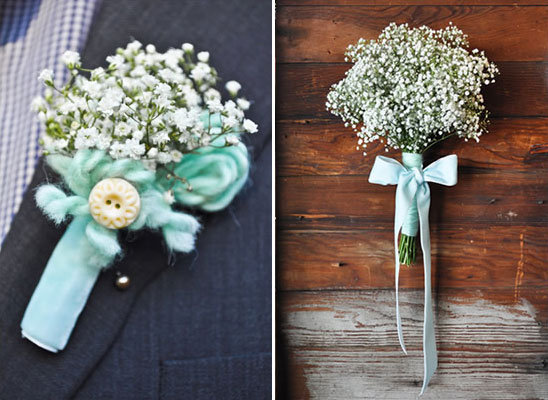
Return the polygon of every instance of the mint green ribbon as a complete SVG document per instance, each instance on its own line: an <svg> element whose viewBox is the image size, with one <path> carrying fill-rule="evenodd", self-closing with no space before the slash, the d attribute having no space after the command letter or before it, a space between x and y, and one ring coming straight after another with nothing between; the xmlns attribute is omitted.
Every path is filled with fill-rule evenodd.
<svg viewBox="0 0 548 400"><path fill-rule="evenodd" d="M420 237L424 266L424 316L423 339L424 371L424 380L420 395L422 395L438 365L431 295L431 253L429 223L430 191L428 181L448 186L454 186L457 182L457 155L446 156L436 161L423 170L422 165L422 156L419 154L403 153L404 163L416 165L411 167L405 167L396 160L381 156L377 156L369 177L369 182L374 184L389 185L397 185L396 192L396 202L394 229L395 261L396 312L398 336L403 352L407 354L403 338L398 292L400 267L399 263L398 242L399 234L410 210L416 204L419 219ZM421 163L416 162L420 157Z"/></svg>
<svg viewBox="0 0 548 400"><path fill-rule="evenodd" d="M58 243L51 256L27 307L21 323L21 330L22 336L39 346L47 350L55 353L65 348L77 319L84 307L101 270L102 262L97 259L97 249L88 238L86 231L92 219L90 216L77 216L69 225L62 238Z"/></svg>

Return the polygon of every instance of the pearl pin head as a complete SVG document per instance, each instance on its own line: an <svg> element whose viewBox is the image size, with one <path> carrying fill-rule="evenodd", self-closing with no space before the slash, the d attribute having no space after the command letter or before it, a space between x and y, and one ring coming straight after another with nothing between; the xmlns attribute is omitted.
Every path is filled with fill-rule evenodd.
<svg viewBox="0 0 548 400"><path fill-rule="evenodd" d="M107 178L97 183L90 193L88 201L91 215L101 225L109 229L121 229L127 227L136 219L139 214L141 205L138 191L132 184L121 178Z"/></svg>
<svg viewBox="0 0 548 400"><path fill-rule="evenodd" d="M120 290L126 290L130 285L130 280L128 276L127 275L119 274L116 279L115 282L116 287Z"/></svg>

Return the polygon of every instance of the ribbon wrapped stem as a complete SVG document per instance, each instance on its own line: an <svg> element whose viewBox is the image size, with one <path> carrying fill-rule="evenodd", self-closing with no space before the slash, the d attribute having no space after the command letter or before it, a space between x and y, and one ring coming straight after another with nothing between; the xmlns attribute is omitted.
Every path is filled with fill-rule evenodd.
<svg viewBox="0 0 548 400"><path fill-rule="evenodd" d="M51 352L57 352L64 349L78 318L84 307L102 268L109 260L101 260L96 257L97 250L91 245L86 235L86 229L92 217L81 216L74 219L69 225L65 233L54 250L26 309L21 325L22 335L37 345Z"/></svg>
<svg viewBox="0 0 548 400"><path fill-rule="evenodd" d="M419 218L416 199L414 198L408 211L402 226L399 244L399 262L403 265L411 265L415 263L416 257L416 239L418 231L418 222ZM408 153L404 152L402 155L402 161L404 166L408 169L417 168L422 170L423 159L422 154L414 153Z"/></svg>

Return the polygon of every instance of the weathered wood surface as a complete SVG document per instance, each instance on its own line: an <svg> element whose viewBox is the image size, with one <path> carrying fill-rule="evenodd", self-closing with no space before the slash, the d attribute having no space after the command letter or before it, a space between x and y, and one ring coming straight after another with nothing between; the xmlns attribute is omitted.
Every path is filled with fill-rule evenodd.
<svg viewBox="0 0 548 400"><path fill-rule="evenodd" d="M385 153L381 144L370 145L366 158L356 148L355 134L325 110L325 97L331 85L341 79L351 65L342 62L345 48L360 37L373 38L391 21L440 27L452 21L469 35L472 46L481 48L498 64L502 74L485 92L486 104L492 114L490 130L477 144L452 139L436 147L426 158L426 163L453 152L459 156L459 182L454 188L432 184L431 226L434 286L440 366L424 398L441 399L548 399L548 9L548 1L475 0L421 1L401 0L281 0L277 7L276 193L277 231L277 276L279 328L278 397L292 399L413 399L419 394L422 377L422 265L401 269L404 326L410 357L404 357L399 348L395 329L393 244L394 188L368 184L368 175L377 154L400 158L397 152Z"/></svg>
<svg viewBox="0 0 548 400"><path fill-rule="evenodd" d="M331 85L344 78L344 73L353 65L344 63L338 64L313 64L282 64L277 66L279 75L286 77L277 81L277 119L298 119L314 117L336 119L333 115L326 110L325 105L326 97ZM509 116L548 116L548 86L546 80L546 71L548 67L548 62L501 62L497 64L501 72L495 83L486 87L484 94L492 117Z"/></svg>
<svg viewBox="0 0 548 400"><path fill-rule="evenodd" d="M437 6L365 6L345 7L315 6L299 7L277 7L276 24L276 50L277 62L342 62L347 45L357 42L358 38L375 38L389 22L403 23L407 22L414 26L428 25L434 28L443 28L451 21L470 36L470 46L483 49L490 58L497 61L539 61L548 60L548 40L542 39L548 37L548 8L531 6L526 7L506 6Z"/></svg>
<svg viewBox="0 0 548 400"><path fill-rule="evenodd" d="M394 316L394 292L387 290L287 293L279 303L283 317L280 322L284 340L283 358L290 368L281 377L292 390L284 393L288 398L341 399L416 399L422 383L422 291L402 291L400 302L407 356L399 349ZM435 313L439 366L423 399L548 399L548 329L544 323L539 323L535 308L525 299L507 301L508 296L502 296L502 301L493 301L490 297L499 297L496 293L482 292L444 291L438 295Z"/></svg>
<svg viewBox="0 0 548 400"><path fill-rule="evenodd" d="M353 132L336 119L306 119L302 120L280 121L276 124L276 168L278 177L308 175L368 175L375 157L381 155L398 158L400 153L393 151L386 153L384 147L377 143L369 145L366 158L361 151L356 150L357 140ZM489 168L495 170L532 171L543 171L548 169L548 118L501 118L492 120L488 133L482 136L479 143L470 144L458 139L450 139L433 148L428 155L429 160L435 160L444 155L456 153L459 158L459 167Z"/></svg>
<svg viewBox="0 0 548 400"><path fill-rule="evenodd" d="M446 6L452 5L461 6L465 5L480 6L492 6L509 5L514 6L537 5L548 5L548 0L442 0L381 0L279 0L275 2L279 6L316 6L320 5L329 6L378 6L376 5L387 6L416 5L418 3L421 5L438 5L442 4Z"/></svg>
<svg viewBox="0 0 548 400"><path fill-rule="evenodd" d="M548 227L513 226L459 227L441 227L433 223L431 232L432 240L432 286L439 288L502 288L513 289L516 297L527 292L529 288L548 287L548 270L546 263L548 256ZM394 288L394 240L392 227L387 225L384 229L348 230L284 231L277 243L278 251L278 264L284 267L278 269L278 288L285 291L292 290ZM400 269L400 286L404 288L422 288L425 282L420 256L417 265Z"/></svg>

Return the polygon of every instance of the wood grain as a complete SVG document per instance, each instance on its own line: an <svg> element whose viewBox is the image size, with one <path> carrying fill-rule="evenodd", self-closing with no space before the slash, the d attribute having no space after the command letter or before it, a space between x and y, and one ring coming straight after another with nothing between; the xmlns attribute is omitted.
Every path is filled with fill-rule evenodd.
<svg viewBox="0 0 548 400"><path fill-rule="evenodd" d="M432 225L431 233L432 249L432 277L433 287L442 288L514 288L516 296L532 287L548 287L548 267L546 263L548 256L548 227L512 226L499 226L471 227L464 225L456 227ZM287 231L280 235L277 245L278 251L278 289L283 290L349 289L394 288L394 239L392 225L383 228L363 230L309 231ZM402 267L400 271L400 285L404 288L424 288L424 276L421 257L413 267Z"/></svg>
<svg viewBox="0 0 548 400"><path fill-rule="evenodd" d="M329 399L412 399L417 397L422 381L422 291L403 292L401 297L402 317L408 357L400 350L395 328L394 295L392 291L375 290L354 292L343 291L327 292L287 293L279 304L282 311L281 332L291 370L304 371L306 390L289 372L286 378L296 398ZM439 295L435 313L439 368L422 399L548 399L548 331L528 300L508 301L509 293L490 291L449 291ZM546 288L539 296L548 300Z"/></svg>
<svg viewBox="0 0 548 400"><path fill-rule="evenodd" d="M484 6L421 6L365 6L343 7L315 6L299 7L278 7L276 18L276 52L277 62L342 62L344 58L344 51L349 44L354 43L361 37L369 39L376 38L383 28L391 22L402 23L408 22L413 26L427 25L437 29L444 27L451 21L470 36L470 46L484 49L489 58L496 61L539 61L548 60L548 40L539 39L548 37L548 11L547 7Z"/></svg>
<svg viewBox="0 0 548 400"><path fill-rule="evenodd" d="M378 155L385 155L397 159L401 158L399 152L393 151L386 153L384 147L378 143L369 144L365 158L361 151L356 150L356 137L351 129L345 127L341 122L331 119L280 120L276 125L276 172L279 177L306 175L369 175L374 158ZM479 143L465 142L461 139L450 139L433 148L427 157L432 160L448 154L458 154L460 167L472 167L487 168L499 170L530 171L548 168L548 118L502 118L492 120L488 133L482 136Z"/></svg>
<svg viewBox="0 0 548 400"><path fill-rule="evenodd" d="M279 0L275 3L279 6L316 6L320 5L329 6L386 6L417 5L418 0ZM443 3L444 6L464 6L468 5L475 6L494 6L509 5L513 6L548 5L548 0L442 0L420 0L420 5L439 5Z"/></svg>
<svg viewBox="0 0 548 400"><path fill-rule="evenodd" d="M544 171L532 171L527 173L500 170L496 171L464 167L459 169L459 182L454 188L431 184L432 202L430 213L430 221L431 225L460 223L475 226L482 224L501 225L531 225L548 223L548 174ZM277 205L278 227L282 229L346 229L369 228L373 226L387 226L393 223L395 187L378 185L368 183L367 176L304 176L278 178Z"/></svg>
<svg viewBox="0 0 548 400"><path fill-rule="evenodd" d="M277 88L276 111L278 120L312 118L333 119L337 118L325 109L326 96L331 86L343 78L346 71L351 68L352 64L282 64L277 66L278 74L284 78L277 80ZM548 84L546 80L548 63L542 62L527 63L503 62L498 64L501 74L494 84L487 86L484 91L486 106L493 117L518 116L548 116Z"/></svg>

